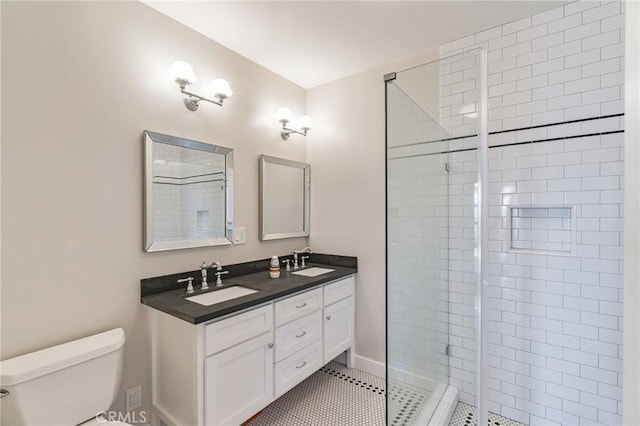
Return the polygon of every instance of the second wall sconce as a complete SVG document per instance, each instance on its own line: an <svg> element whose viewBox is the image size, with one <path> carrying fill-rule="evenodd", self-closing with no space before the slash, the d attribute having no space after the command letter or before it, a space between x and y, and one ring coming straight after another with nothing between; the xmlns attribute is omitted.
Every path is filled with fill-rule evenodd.
<svg viewBox="0 0 640 426"><path fill-rule="evenodd" d="M278 110L276 117L281 124L281 128L280 132L283 140L287 140L292 133L299 134L305 136L307 135L307 132L313 128L313 122L311 118L307 116L302 116L298 121L298 126L300 130L299 131L286 127L291 122L293 117L290 108L283 107Z"/></svg>
<svg viewBox="0 0 640 426"><path fill-rule="evenodd" d="M232 96L233 92L228 82L223 79L217 79L213 80L211 88L213 93L214 100L193 93L186 90L187 85L193 84L196 80L196 76L191 65L185 62L177 61L172 64L171 72L176 83L180 86L181 92L184 96L184 105L191 111L197 111L200 101L206 101L221 106L223 105L224 100Z"/></svg>

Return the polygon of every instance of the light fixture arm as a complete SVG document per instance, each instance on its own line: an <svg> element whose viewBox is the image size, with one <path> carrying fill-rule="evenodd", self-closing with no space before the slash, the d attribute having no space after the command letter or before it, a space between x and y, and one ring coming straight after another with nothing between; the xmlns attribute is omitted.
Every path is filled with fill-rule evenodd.
<svg viewBox="0 0 640 426"><path fill-rule="evenodd" d="M301 131L297 131L293 129L286 127L286 123L282 123L282 127L280 132L283 140L287 140L291 134L298 134L304 136L308 135L307 134L307 130L303 129L301 133Z"/></svg>
<svg viewBox="0 0 640 426"><path fill-rule="evenodd" d="M221 96L216 96L217 101L213 100L207 98L193 93L188 91L181 85L181 93L185 95L184 100L185 105L189 110L194 111L198 109L200 101L206 101L217 105L222 106L225 98Z"/></svg>

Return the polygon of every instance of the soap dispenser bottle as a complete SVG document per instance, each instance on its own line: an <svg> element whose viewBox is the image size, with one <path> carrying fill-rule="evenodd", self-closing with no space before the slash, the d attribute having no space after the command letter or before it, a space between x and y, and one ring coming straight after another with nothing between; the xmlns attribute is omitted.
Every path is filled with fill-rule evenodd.
<svg viewBox="0 0 640 426"><path fill-rule="evenodd" d="M270 263L270 277L273 278L279 278L280 274L280 265L279 260L277 256L272 256Z"/></svg>

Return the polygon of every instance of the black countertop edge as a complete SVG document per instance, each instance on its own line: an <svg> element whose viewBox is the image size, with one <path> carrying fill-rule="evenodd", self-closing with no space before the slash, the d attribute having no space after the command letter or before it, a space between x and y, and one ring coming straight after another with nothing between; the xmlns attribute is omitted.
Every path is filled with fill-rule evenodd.
<svg viewBox="0 0 640 426"><path fill-rule="evenodd" d="M201 269L197 270L162 276L141 279L141 299L147 296L174 290L183 286L177 283L178 279L190 277L194 278L193 284L195 288L199 288L202 282L201 273ZM269 270L269 263L271 258L267 258L248 262L228 265L223 265L223 270L229 272L223 276L223 281L233 278ZM301 263L300 256L310 256L308 262L332 266L339 266L357 269L357 257L314 253L312 254L299 254L299 263ZM215 284L216 279L215 274L215 268L208 268L208 285ZM293 267L293 255L279 256L281 264L281 270L285 271L283 260L289 258Z"/></svg>
<svg viewBox="0 0 640 426"><path fill-rule="evenodd" d="M151 294L141 297L141 303L193 324L197 324L247 309L295 293L310 289L326 283L353 275L357 272L357 268L311 262L308 266L330 267L335 271L314 277L306 277L293 274L282 269L280 279L270 279L268 270L262 270L253 274L239 275L223 280L223 288L239 285L257 290L256 293L208 306L204 306L187 300L186 297L196 296L203 293L221 289L214 287L205 291L198 290L193 294L185 294L184 288L174 289L165 292Z"/></svg>

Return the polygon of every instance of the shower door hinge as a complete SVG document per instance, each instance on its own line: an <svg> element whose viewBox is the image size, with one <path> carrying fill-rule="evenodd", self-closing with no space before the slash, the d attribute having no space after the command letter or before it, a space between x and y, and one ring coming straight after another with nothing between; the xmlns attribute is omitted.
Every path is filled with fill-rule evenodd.
<svg viewBox="0 0 640 426"><path fill-rule="evenodd" d="M445 170L448 174L450 171L450 163L446 163L444 164L445 168Z"/></svg>
<svg viewBox="0 0 640 426"><path fill-rule="evenodd" d="M451 356L451 349L450 345L447 345L445 351L445 352L447 356Z"/></svg>
<svg viewBox="0 0 640 426"><path fill-rule="evenodd" d="M384 81L386 82L391 81L396 79L396 74L397 73L393 72L384 75Z"/></svg>

